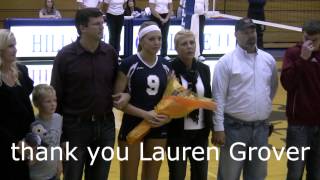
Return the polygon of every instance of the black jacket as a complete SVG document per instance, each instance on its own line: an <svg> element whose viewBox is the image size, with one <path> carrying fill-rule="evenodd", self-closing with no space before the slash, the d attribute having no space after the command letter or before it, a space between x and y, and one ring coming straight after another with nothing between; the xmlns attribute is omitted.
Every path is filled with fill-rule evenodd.
<svg viewBox="0 0 320 180"><path fill-rule="evenodd" d="M200 77L203 82L204 88L204 96L208 98L212 97L211 87L210 82L211 82L210 77L210 71L209 66L199 61L197 61L197 66ZM181 119L173 119L168 125L168 138L173 137L179 137L183 136L184 132L184 118L179 118ZM213 125L212 118L212 111L206 110L204 110L205 132L206 130L207 134L208 136L211 128L212 130ZM172 68L173 70L177 69L177 62L181 61L177 58L172 61ZM175 74L179 81L180 81L180 74L178 74L176 70L175 73L177 74Z"/></svg>

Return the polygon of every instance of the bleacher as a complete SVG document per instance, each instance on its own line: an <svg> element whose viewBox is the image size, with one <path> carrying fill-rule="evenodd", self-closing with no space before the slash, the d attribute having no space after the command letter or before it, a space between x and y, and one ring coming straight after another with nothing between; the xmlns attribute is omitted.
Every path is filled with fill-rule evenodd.
<svg viewBox="0 0 320 180"><path fill-rule="evenodd" d="M288 25L294 26L301 27L306 20L311 19L320 18L320 0L267 0L265 8L266 21ZM267 48L284 48L289 47L293 44L301 40L301 34L298 32L276 28L271 27L267 27L264 33L264 46ZM229 14L237 16L246 16L247 14L248 5L247 0L216 0L216 10Z"/></svg>

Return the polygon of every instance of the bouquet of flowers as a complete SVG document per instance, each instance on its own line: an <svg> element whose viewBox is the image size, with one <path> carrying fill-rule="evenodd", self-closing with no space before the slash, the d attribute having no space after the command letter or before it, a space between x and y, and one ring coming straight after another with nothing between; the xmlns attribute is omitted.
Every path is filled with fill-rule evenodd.
<svg viewBox="0 0 320 180"><path fill-rule="evenodd" d="M171 118L181 118L187 116L191 112L196 109L201 108L214 111L216 108L216 103L211 100L213 99L203 97L199 97L191 91L186 89L179 83L175 77L170 77L166 88L164 94L162 98L155 108L155 112L159 114L163 114L168 116ZM147 120L144 120L134 128L126 137L128 144L132 144L141 141L143 138L150 130L152 128L150 124Z"/></svg>

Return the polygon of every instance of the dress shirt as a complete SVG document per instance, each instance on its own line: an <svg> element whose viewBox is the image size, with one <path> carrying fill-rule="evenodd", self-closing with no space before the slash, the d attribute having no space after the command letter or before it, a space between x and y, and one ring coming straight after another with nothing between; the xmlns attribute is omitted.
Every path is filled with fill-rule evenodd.
<svg viewBox="0 0 320 180"><path fill-rule="evenodd" d="M62 48L59 52L54 61L52 73L51 85L55 88L57 96L57 113L64 115L72 115L74 116L96 114L108 114L112 112L113 104L112 93L113 95L113 85L115 81L118 65L118 56L114 49L109 45L101 41L98 47L94 53L85 50L81 45L78 38L76 41Z"/></svg>
<svg viewBox="0 0 320 180"><path fill-rule="evenodd" d="M214 99L218 104L214 120L214 127L215 131L223 131L224 129L223 123L224 119L224 113L239 119L250 122L251 121L264 120L268 118L272 110L272 99L274 98L278 84L277 79L277 74L276 63L273 57L269 54L259 49L258 48L256 53L249 54L243 49L238 44L235 50L221 57L215 68L212 87L213 87L213 93Z"/></svg>

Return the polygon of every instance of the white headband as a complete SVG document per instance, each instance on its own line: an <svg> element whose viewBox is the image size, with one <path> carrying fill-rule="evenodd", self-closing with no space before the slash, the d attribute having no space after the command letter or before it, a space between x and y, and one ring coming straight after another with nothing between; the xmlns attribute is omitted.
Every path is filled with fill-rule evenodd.
<svg viewBox="0 0 320 180"><path fill-rule="evenodd" d="M138 33L139 39L139 40L148 33L153 31L157 31L161 32L160 28L156 25L152 25L148 26L144 28Z"/></svg>

